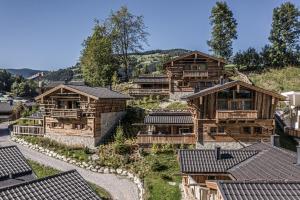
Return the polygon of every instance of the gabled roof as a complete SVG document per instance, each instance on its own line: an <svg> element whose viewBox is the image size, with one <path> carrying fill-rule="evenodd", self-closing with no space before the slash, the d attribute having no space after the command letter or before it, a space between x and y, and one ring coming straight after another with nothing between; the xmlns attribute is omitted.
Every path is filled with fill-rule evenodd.
<svg viewBox="0 0 300 200"><path fill-rule="evenodd" d="M238 164L244 161L257 154L259 151L251 150L221 150L221 159L216 158L215 150L201 149L196 150L179 150L179 155L180 169L182 173L202 174L203 173L226 173L228 169L229 169Z"/></svg>
<svg viewBox="0 0 300 200"><path fill-rule="evenodd" d="M249 182L231 181L218 181L218 187L223 198L223 200L295 200L300 199L300 181L253 181Z"/></svg>
<svg viewBox="0 0 300 200"><path fill-rule="evenodd" d="M193 125L193 120L190 112L169 112L165 111L167 112L155 112L151 113L144 118L144 124L184 124Z"/></svg>
<svg viewBox="0 0 300 200"><path fill-rule="evenodd" d="M100 99L130 99L132 98L128 95L123 94L106 88L98 87L81 86L71 85L67 85L61 84L51 89L36 97L35 99L38 100L45 96L46 96L62 88L64 88L73 92L88 96L92 98L97 100Z"/></svg>
<svg viewBox="0 0 300 200"><path fill-rule="evenodd" d="M226 64L226 61L224 59L213 56L199 51L194 51L190 52L181 56L177 57L176 58L169 61L163 64L166 65L167 65L171 63L171 62L175 62L182 59L190 56L193 55L197 54L198 55L209 58L213 60L215 60L222 63Z"/></svg>
<svg viewBox="0 0 300 200"><path fill-rule="evenodd" d="M196 98L202 96L206 96L206 95L214 93L239 85L244 87L250 89L263 93L264 93L277 98L281 100L285 100L286 98L286 97L282 95L275 92L270 91L253 85L246 83L242 81L237 80L235 81L227 82L223 84L215 85L215 86L204 89L196 93L187 95L182 97L182 99L186 100L187 99L191 99Z"/></svg>
<svg viewBox="0 0 300 200"><path fill-rule="evenodd" d="M162 83L166 84L169 83L168 77L165 75L162 75L158 76L140 76L137 78L133 80L133 83L159 83L163 84Z"/></svg>
<svg viewBox="0 0 300 200"><path fill-rule="evenodd" d="M3 180L11 178L15 178L26 175L32 174L32 170L23 155L17 147L18 146L7 146L3 147L0 147L0 181Z"/></svg>
<svg viewBox="0 0 300 200"><path fill-rule="evenodd" d="M227 171L237 180L300 180L300 165L296 165L297 157L296 153L288 150L273 146L267 143L258 143L245 148L243 149L248 150L254 150L252 149L260 150L260 153L255 156L236 166Z"/></svg>
<svg viewBox="0 0 300 200"><path fill-rule="evenodd" d="M65 172L52 176L27 182L12 186L0 189L0 199L11 200L32 199L41 200L45 199L58 200L101 200L87 183L80 175L75 169L71 171Z"/></svg>

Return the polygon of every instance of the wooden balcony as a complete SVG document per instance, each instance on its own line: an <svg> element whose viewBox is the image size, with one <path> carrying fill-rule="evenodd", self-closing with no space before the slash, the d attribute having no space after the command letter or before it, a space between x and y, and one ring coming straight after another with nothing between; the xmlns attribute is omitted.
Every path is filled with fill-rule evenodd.
<svg viewBox="0 0 300 200"><path fill-rule="evenodd" d="M208 72L206 71L207 72L203 72L196 70L184 70L183 73L183 77L208 77Z"/></svg>
<svg viewBox="0 0 300 200"><path fill-rule="evenodd" d="M76 119L80 117L81 111L80 109L52 109L50 115L51 117L58 118L74 118Z"/></svg>
<svg viewBox="0 0 300 200"><path fill-rule="evenodd" d="M257 111L255 110L217 110L216 113L216 118L217 120L236 119L257 119Z"/></svg>
<svg viewBox="0 0 300 200"><path fill-rule="evenodd" d="M288 128L286 128L285 132L290 136L300 138L300 129Z"/></svg>
<svg viewBox="0 0 300 200"><path fill-rule="evenodd" d="M137 139L137 143L140 144L194 144L196 143L196 139L194 134L189 134L183 135L177 134L179 135L168 135L164 134L158 135L139 134L138 133Z"/></svg>
<svg viewBox="0 0 300 200"><path fill-rule="evenodd" d="M169 95L169 89L155 89L157 88L153 89L149 88L149 89L136 88L133 88L129 89L129 94L133 96L137 96L152 95L150 94L155 95Z"/></svg>
<svg viewBox="0 0 300 200"><path fill-rule="evenodd" d="M42 126L26 126L14 125L13 127L12 134L15 135L38 135L43 136L44 134L44 130Z"/></svg>

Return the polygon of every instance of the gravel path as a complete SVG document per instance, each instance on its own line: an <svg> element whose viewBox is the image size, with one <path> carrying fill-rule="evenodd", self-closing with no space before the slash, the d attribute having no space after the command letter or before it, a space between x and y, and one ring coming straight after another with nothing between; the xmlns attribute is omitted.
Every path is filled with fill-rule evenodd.
<svg viewBox="0 0 300 200"><path fill-rule="evenodd" d="M123 177L111 174L103 174L92 172L88 170L80 168L76 166L62 161L45 155L25 147L13 142L9 139L10 137L6 134L8 133L6 124L0 124L0 146L11 145L17 145L26 158L27 158L45 165L55 168L59 170L64 171L75 169L79 172L84 179L101 187L108 191L112 195L115 200L138 200L138 189L136 185L131 181Z"/></svg>

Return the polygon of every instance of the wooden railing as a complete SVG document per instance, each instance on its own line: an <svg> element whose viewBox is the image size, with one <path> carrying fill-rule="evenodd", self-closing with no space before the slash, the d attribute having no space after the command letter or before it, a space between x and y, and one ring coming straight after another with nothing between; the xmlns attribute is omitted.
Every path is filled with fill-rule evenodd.
<svg viewBox="0 0 300 200"><path fill-rule="evenodd" d="M169 89L153 89L149 88L149 89L136 88L132 88L130 89L129 90L129 94L132 95L146 95L144 94L148 95L153 94L168 95L169 93Z"/></svg>
<svg viewBox="0 0 300 200"><path fill-rule="evenodd" d="M296 137L300 138L300 129L286 128L285 132L290 136L295 137Z"/></svg>
<svg viewBox="0 0 300 200"><path fill-rule="evenodd" d="M208 72L206 71L207 72L203 72L196 70L184 70L183 73L183 77L208 77Z"/></svg>
<svg viewBox="0 0 300 200"><path fill-rule="evenodd" d="M216 117L217 121L219 119L257 119L257 111L255 110L217 110L216 113Z"/></svg>
<svg viewBox="0 0 300 200"><path fill-rule="evenodd" d="M44 135L44 130L42 126L26 126L14 125L13 127L12 134L15 135Z"/></svg>
<svg viewBox="0 0 300 200"><path fill-rule="evenodd" d="M175 135L164 135L166 134L158 135L139 134L138 133L137 139L137 143L140 144L195 144L196 141L195 136L194 134L180 135L181 134Z"/></svg>
<svg viewBox="0 0 300 200"><path fill-rule="evenodd" d="M58 118L79 118L81 113L81 110L79 109L52 109L51 112L51 117Z"/></svg>

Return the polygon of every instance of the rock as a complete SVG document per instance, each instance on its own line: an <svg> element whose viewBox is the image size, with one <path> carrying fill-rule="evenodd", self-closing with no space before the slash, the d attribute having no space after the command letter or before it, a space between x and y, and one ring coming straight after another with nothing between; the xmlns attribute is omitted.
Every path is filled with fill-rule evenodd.
<svg viewBox="0 0 300 200"><path fill-rule="evenodd" d="M134 175L133 174L128 172L127 175L129 179L133 179Z"/></svg>
<svg viewBox="0 0 300 200"><path fill-rule="evenodd" d="M97 172L97 169L93 168L91 168L91 171L96 172Z"/></svg>
<svg viewBox="0 0 300 200"><path fill-rule="evenodd" d="M119 169L116 170L117 174L122 174L122 169L117 168Z"/></svg>
<svg viewBox="0 0 300 200"><path fill-rule="evenodd" d="M99 173L103 173L104 172L104 168L102 167L96 171Z"/></svg>
<svg viewBox="0 0 300 200"><path fill-rule="evenodd" d="M106 174L110 173L109 172L109 168L104 168L103 172Z"/></svg>
<svg viewBox="0 0 300 200"><path fill-rule="evenodd" d="M176 186L176 182L168 182L168 184L172 186Z"/></svg>
<svg viewBox="0 0 300 200"><path fill-rule="evenodd" d="M128 171L124 170L121 175L123 176L127 176L127 172Z"/></svg>
<svg viewBox="0 0 300 200"><path fill-rule="evenodd" d="M116 170L112 168L110 169L110 173L116 173Z"/></svg>
<svg viewBox="0 0 300 200"><path fill-rule="evenodd" d="M91 156L91 160L94 161L98 160L99 158L100 157L96 154L94 154Z"/></svg>

